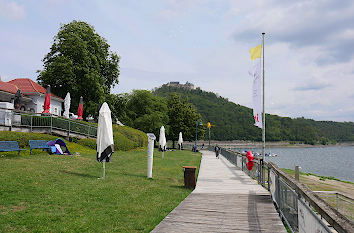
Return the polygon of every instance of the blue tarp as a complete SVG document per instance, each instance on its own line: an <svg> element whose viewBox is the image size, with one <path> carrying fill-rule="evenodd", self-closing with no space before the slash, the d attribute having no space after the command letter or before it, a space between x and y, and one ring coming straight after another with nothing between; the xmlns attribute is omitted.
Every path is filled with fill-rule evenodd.
<svg viewBox="0 0 354 233"><path fill-rule="evenodd" d="M60 138L59 138L54 141L50 141L46 144L51 147L51 152L57 154L62 154L71 155L71 154L68 149L64 140ZM60 152L56 146L57 145L59 145L63 153Z"/></svg>

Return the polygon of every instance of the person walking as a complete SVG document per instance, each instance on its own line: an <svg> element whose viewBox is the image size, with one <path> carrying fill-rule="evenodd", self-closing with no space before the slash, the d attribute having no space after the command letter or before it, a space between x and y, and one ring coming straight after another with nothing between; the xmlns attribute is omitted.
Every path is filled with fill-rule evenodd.
<svg viewBox="0 0 354 233"><path fill-rule="evenodd" d="M214 149L216 156L217 159L219 159L219 156L221 148L217 145L216 145Z"/></svg>

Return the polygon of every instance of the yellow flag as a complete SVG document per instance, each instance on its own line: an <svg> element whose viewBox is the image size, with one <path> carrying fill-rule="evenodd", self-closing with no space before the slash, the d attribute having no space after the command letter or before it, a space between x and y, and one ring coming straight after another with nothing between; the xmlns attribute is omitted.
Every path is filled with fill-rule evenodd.
<svg viewBox="0 0 354 233"><path fill-rule="evenodd" d="M254 60L258 58L261 58L261 55L262 45L259 45L255 47L249 50L249 51L251 55L251 60Z"/></svg>

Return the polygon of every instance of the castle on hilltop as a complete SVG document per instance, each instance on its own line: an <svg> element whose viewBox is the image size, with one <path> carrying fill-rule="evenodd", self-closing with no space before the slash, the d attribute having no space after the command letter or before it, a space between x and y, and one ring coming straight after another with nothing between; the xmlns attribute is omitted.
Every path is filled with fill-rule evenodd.
<svg viewBox="0 0 354 233"><path fill-rule="evenodd" d="M184 84L177 82L170 82L166 84L167 86L172 87L176 87L190 89L195 89L195 88L194 84L190 83L188 81Z"/></svg>

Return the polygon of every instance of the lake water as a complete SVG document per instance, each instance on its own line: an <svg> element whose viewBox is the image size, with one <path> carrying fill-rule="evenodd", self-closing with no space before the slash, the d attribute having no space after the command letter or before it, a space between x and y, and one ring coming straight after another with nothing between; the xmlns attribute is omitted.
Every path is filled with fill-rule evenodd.
<svg viewBox="0 0 354 233"><path fill-rule="evenodd" d="M307 172L324 176L332 176L339 179L354 182L354 146L334 146L332 147L322 147L300 148L266 148L266 153L269 152L277 154L277 157L266 157L266 161L271 161L281 168L289 168L294 170L295 166L297 165L301 167L300 172ZM237 151L252 150L250 151L261 153L261 149L244 148L242 149L233 149Z"/></svg>

